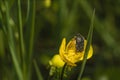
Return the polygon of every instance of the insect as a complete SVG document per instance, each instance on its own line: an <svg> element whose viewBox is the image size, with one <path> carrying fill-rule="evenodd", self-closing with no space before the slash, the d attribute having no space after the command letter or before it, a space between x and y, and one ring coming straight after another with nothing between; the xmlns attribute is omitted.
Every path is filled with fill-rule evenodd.
<svg viewBox="0 0 120 80"><path fill-rule="evenodd" d="M78 52L82 52L84 49L84 37L79 33L75 36L76 44L76 51Z"/></svg>

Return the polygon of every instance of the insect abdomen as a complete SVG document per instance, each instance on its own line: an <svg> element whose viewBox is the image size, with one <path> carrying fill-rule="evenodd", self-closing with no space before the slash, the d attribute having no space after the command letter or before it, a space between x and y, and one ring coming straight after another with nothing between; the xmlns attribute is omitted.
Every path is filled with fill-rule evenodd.
<svg viewBox="0 0 120 80"><path fill-rule="evenodd" d="M76 44L76 51L78 52L82 52L84 49L84 37L82 35L78 34L75 36Z"/></svg>

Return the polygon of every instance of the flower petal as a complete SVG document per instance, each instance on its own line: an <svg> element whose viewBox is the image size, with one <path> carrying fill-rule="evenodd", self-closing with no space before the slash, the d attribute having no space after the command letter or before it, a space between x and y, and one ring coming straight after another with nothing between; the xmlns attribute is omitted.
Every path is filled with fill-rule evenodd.
<svg viewBox="0 0 120 80"><path fill-rule="evenodd" d="M63 38L59 51L60 54L65 52L66 44L66 38Z"/></svg>
<svg viewBox="0 0 120 80"><path fill-rule="evenodd" d="M59 49L59 53L62 60L65 61L65 59L64 55L66 46L66 38L63 38L62 42Z"/></svg>
<svg viewBox="0 0 120 80"><path fill-rule="evenodd" d="M88 54L87 59L91 58L93 54L93 49L91 44ZM85 46L84 51L86 47L87 41L86 39L84 42L85 44ZM83 60L84 55L79 59L82 60ZM84 52L85 55L85 50Z"/></svg>
<svg viewBox="0 0 120 80"><path fill-rule="evenodd" d="M74 38L72 40L71 39L67 45L66 50L67 51L72 50L76 51L76 46L75 48L76 42Z"/></svg>
<svg viewBox="0 0 120 80"><path fill-rule="evenodd" d="M72 62L71 61L68 56L68 52L67 54L66 50L67 52L66 47L66 38L63 38L59 51L59 52L61 59L69 65L75 66L77 65ZM69 43L71 43L70 41Z"/></svg>

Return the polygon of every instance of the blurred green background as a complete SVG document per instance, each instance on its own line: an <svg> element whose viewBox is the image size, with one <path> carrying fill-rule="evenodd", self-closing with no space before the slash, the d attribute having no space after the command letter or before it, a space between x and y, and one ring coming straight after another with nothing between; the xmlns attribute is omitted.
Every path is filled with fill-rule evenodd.
<svg viewBox="0 0 120 80"><path fill-rule="evenodd" d="M49 65L48 63L50 59L51 59L53 55L59 53L59 47L63 38L66 37L68 42L75 34L80 33L86 38L89 30L92 14L94 8L95 10L94 29L92 43L94 51L94 53L93 57L89 60L87 62L84 73L83 74L82 80L120 80L120 34L120 4L120 0L35 0L35 20L33 46L33 52L31 60L31 65L33 60L36 60L37 63L44 80L48 80L47 79L49 72ZM0 2L0 80L17 80L16 74L12 60L12 55L11 57L10 51L8 47L8 42L7 37L9 37L9 33L7 35L4 29L6 23L5 14L6 8L4 2L8 1L9 9L10 23L14 38L15 46L15 47L19 47L19 30L17 26L19 25L19 21L17 15L18 13L17 0L2 0ZM29 41L29 38L27 37L31 23L32 22L28 21L32 19L28 17L27 12L29 7L28 6L28 1L30 1L32 5L34 1L30 0L21 0L21 4L22 20L22 24L23 36L26 46L27 41ZM78 69L80 69L80 64L79 66L75 68L74 72L69 76L70 80L76 80L76 79L78 75ZM31 80L38 79L37 76L34 66L31 66ZM21 52L16 48L17 55ZM19 55L18 58L19 60Z"/></svg>

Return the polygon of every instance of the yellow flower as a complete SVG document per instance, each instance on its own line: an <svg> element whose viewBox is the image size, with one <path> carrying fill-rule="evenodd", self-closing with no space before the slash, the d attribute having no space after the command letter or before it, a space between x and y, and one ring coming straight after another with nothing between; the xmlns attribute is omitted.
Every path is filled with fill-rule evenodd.
<svg viewBox="0 0 120 80"><path fill-rule="evenodd" d="M76 40L74 37L72 40L71 39L67 45L66 44L66 38L63 38L59 51L59 52L61 59L69 65L72 66L76 66L75 62L76 63L82 60L83 60L84 55L87 42L84 38L84 42L83 51L76 51ZM91 57L93 53L93 49L91 45L88 53L87 59L91 58Z"/></svg>
<svg viewBox="0 0 120 80"><path fill-rule="evenodd" d="M63 67L65 63L61 58L59 54L54 55L53 57L49 62L50 65L56 67L61 68L59 67Z"/></svg>

